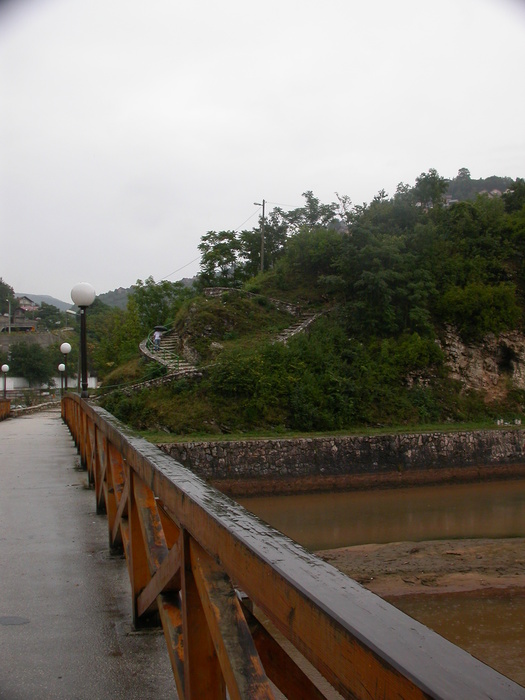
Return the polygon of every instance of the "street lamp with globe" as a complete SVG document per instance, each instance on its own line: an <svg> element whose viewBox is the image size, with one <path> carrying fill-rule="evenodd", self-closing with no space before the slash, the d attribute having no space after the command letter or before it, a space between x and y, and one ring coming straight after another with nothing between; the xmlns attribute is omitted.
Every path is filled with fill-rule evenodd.
<svg viewBox="0 0 525 700"><path fill-rule="evenodd" d="M80 335L81 374L82 389L81 392L81 398L88 398L87 360L86 316L87 307L93 303L96 297L96 293L92 285L86 282L81 282L74 286L71 291L71 297L74 304L79 307L81 324Z"/></svg>
<svg viewBox="0 0 525 700"><path fill-rule="evenodd" d="M64 367L61 371L59 365L59 370L64 373L64 383L66 393L68 389L67 364L67 355L72 351L72 347L69 342L65 342L60 345L60 351L64 357Z"/></svg>
<svg viewBox="0 0 525 700"><path fill-rule="evenodd" d="M6 398L6 381L7 373L9 370L9 366L8 364L4 364L1 366L1 370L4 376L3 393L3 397L5 401Z"/></svg>
<svg viewBox="0 0 525 700"><path fill-rule="evenodd" d="M64 374L66 370L66 366L63 362L58 365L58 369L60 373L61 381L61 396L63 396L64 388ZM66 390L67 388L67 374L66 376Z"/></svg>

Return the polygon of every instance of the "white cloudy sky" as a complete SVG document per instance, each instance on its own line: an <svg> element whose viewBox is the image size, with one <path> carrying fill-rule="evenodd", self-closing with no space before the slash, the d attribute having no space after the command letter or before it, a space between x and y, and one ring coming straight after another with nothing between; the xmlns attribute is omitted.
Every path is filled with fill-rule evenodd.
<svg viewBox="0 0 525 700"><path fill-rule="evenodd" d="M90 281L100 293L149 277L176 280L199 272L199 238L209 230L251 228L257 224L258 208L252 203L266 199L271 206L301 206L303 191L310 190L324 202L334 201L336 192L350 196L354 203L368 202L383 187L391 195L400 180L412 184L419 174L434 166L442 176L454 177L460 167L468 167L475 178L497 174L525 178L525 5L523 0L273 0L258 3L247 0L152 0L5 0L0 3L0 276L18 292L48 294L69 302L69 290L78 281Z"/></svg>

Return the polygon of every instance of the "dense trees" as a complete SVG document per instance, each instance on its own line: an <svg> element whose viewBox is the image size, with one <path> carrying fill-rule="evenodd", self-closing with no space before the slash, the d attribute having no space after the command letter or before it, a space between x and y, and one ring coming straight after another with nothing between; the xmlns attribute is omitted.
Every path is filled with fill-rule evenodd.
<svg viewBox="0 0 525 700"><path fill-rule="evenodd" d="M464 287L458 286L450 286L439 301L438 310L442 318L456 327L466 341L479 341L490 332L497 333L515 328L519 323L522 317L522 312L517 303L515 286L507 283L502 283L495 285L479 282L469 282Z"/></svg>
<svg viewBox="0 0 525 700"><path fill-rule="evenodd" d="M525 179L519 177L515 182L511 183L508 188L504 193L502 197L505 205L506 211L510 213L517 213L521 211L523 214L523 208L525 205Z"/></svg>
<svg viewBox="0 0 525 700"><path fill-rule="evenodd" d="M23 377L28 381L31 387L40 387L40 385L49 384L57 372L56 368L59 360L59 356L57 352L57 348L44 348L35 343L25 343L21 341L10 346L10 353L9 366L11 375Z"/></svg>
<svg viewBox="0 0 525 700"><path fill-rule="evenodd" d="M40 329L53 330L57 328L64 327L66 324L66 317L64 312L62 312L55 306L42 301L40 308L31 315L36 319L38 319L38 326Z"/></svg>
<svg viewBox="0 0 525 700"><path fill-rule="evenodd" d="M13 288L8 284L0 277L0 313L4 314L8 312L9 303L10 301L13 306L15 298L15 294Z"/></svg>
<svg viewBox="0 0 525 700"><path fill-rule="evenodd" d="M240 268L238 262L241 251L240 239L234 231L210 231L202 237L199 247L201 254L201 276L204 284L211 286L234 286L239 278L238 272Z"/></svg>
<svg viewBox="0 0 525 700"><path fill-rule="evenodd" d="M177 309L183 301L192 294L191 290L183 286L182 282L171 282L164 280L157 282L151 276L144 282L139 279L133 288L128 301L128 311L137 317L139 326L137 330L143 338L157 325L162 325L170 322L173 318Z"/></svg>
<svg viewBox="0 0 525 700"><path fill-rule="evenodd" d="M417 202L420 206L425 207L433 206L434 207L441 206L444 202L444 196L448 187L448 183L446 179L440 176L435 169L431 169L426 173L422 173L416 179L416 183L413 192Z"/></svg>
<svg viewBox="0 0 525 700"><path fill-rule="evenodd" d="M262 221L253 231L209 231L202 237L199 246L201 253L201 267L200 280L201 286L219 286L240 287L242 283L256 275L261 270L261 251ZM289 211L276 207L264 221L264 270L272 269L291 244L296 247L295 236L317 228L321 229L332 226L338 221L336 215L339 205L334 203L325 205L310 191L303 193L306 205Z"/></svg>
<svg viewBox="0 0 525 700"><path fill-rule="evenodd" d="M333 227L335 205L320 206L310 192L302 215L295 209L291 218L297 228L289 231L283 253L276 265L276 278L287 281L281 283L283 288L300 287L305 278L312 289L317 288L344 307L349 331L361 337L387 337L407 332L433 337L440 323L453 323L467 340L478 339L484 334L518 327L521 321L522 262L525 258L523 208L518 205L525 197L525 184L518 179L503 197L481 196L446 207L443 197L448 182L432 169L418 177L413 188L401 184L392 199L382 190L370 204L359 207L339 207L340 220L345 220L345 228ZM471 174L463 168L457 178L468 180ZM340 204L348 205L348 199L340 198ZM324 220L315 214L323 211Z"/></svg>
<svg viewBox="0 0 525 700"><path fill-rule="evenodd" d="M472 179L470 171L464 167L459 169L457 176L449 182L448 193L453 200L471 200L476 198L479 193L484 192L491 192L498 189L503 194L512 182L511 178L505 177L491 176L487 178L477 179Z"/></svg>

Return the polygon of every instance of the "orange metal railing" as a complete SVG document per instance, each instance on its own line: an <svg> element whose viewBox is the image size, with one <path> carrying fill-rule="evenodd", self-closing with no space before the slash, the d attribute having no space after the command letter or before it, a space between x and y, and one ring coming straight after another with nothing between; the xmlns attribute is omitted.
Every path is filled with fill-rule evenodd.
<svg viewBox="0 0 525 700"><path fill-rule="evenodd" d="M97 513L107 512L110 548L122 548L126 555L130 577L134 624L138 627L156 622L162 624L179 697L186 700L231 698L273 698L276 686L285 697L302 699L332 697L326 687L337 690L344 698L510 700L525 699L525 690L407 616L252 515L145 440L136 437L107 412L72 394L62 400L62 414L76 442L96 497ZM304 670L303 657L314 671ZM324 687L316 679L316 674L329 684Z"/></svg>

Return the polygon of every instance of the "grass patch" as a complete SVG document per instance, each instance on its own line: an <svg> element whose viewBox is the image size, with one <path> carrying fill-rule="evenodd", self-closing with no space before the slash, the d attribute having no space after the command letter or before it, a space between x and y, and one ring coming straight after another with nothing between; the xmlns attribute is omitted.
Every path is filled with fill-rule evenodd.
<svg viewBox="0 0 525 700"><path fill-rule="evenodd" d="M253 347L272 337L293 323L293 315L277 309L268 299L263 304L258 297L248 296L232 291L215 298L200 297L195 299L176 317L175 328L179 334L187 339L189 345L196 351L203 362L211 360L216 356L218 345L224 347Z"/></svg>
<svg viewBox="0 0 525 700"><path fill-rule="evenodd" d="M486 420L463 423L443 423L424 425L408 425L383 427L358 426L348 430L304 432L276 429L272 430L238 431L226 434L211 434L207 432L199 432L184 434L173 434L149 430L137 431L140 436L152 443L174 443L203 441L210 442L219 442L258 439L279 439L366 436L406 434L442 433L469 432L480 430L497 430L522 429L522 426L509 423L498 425L492 420Z"/></svg>

